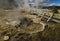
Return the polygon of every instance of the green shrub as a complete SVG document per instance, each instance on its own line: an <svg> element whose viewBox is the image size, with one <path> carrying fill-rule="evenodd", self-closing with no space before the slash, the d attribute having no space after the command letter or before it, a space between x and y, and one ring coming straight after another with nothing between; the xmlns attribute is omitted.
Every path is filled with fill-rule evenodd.
<svg viewBox="0 0 60 41"><path fill-rule="evenodd" d="M57 8L53 8L52 11L54 13L58 13L58 12Z"/></svg>

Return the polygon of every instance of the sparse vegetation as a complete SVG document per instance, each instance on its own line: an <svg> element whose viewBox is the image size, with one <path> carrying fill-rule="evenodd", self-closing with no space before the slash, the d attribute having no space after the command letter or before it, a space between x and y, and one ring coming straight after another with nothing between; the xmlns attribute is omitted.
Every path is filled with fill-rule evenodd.
<svg viewBox="0 0 60 41"><path fill-rule="evenodd" d="M58 13L58 9L57 8L53 8L52 11L54 13Z"/></svg>

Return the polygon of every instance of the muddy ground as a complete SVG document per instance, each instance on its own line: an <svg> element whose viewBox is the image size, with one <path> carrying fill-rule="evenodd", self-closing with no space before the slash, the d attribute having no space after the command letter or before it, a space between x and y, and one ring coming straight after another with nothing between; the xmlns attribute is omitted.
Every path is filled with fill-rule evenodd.
<svg viewBox="0 0 60 41"><path fill-rule="evenodd" d="M28 19L24 21L24 20L21 19L24 19L25 17L28 14L28 15L31 14L29 12L25 12L25 11L19 11L18 9L17 11L11 11L10 10L8 11L8 10L2 10L2 11L0 11L0 41L60 41L60 24L59 23L55 23L55 22L46 22L46 21L43 21L44 23L48 24L48 26L45 27L43 31L40 30L42 29L42 25L38 23L34 23L33 21L30 21L30 19L28 17L26 17ZM14 21L17 21L19 23L20 21L22 22L21 25L15 26L17 23L16 24L12 23L12 24L8 24L8 23L11 23L13 21L14 22ZM40 19L37 16L38 20ZM9 22L7 23L7 22ZM21 20L22 20L22 21ZM41 20L40 21L41 21ZM13 24L14 24L14 25Z"/></svg>

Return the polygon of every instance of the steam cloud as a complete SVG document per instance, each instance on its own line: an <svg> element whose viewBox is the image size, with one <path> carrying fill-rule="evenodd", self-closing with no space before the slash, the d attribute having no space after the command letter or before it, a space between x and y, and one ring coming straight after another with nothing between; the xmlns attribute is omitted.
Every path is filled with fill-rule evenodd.
<svg viewBox="0 0 60 41"><path fill-rule="evenodd" d="M10 9L15 8L19 5L14 1L16 0L0 0L0 9Z"/></svg>
<svg viewBox="0 0 60 41"><path fill-rule="evenodd" d="M0 0L0 8L7 9L18 8L16 7L22 6L23 7L23 5L22 5L24 0ZM54 6L52 5L60 6L60 4L52 3L49 4L50 1L53 1L51 0L38 0L40 1L39 5L44 6Z"/></svg>

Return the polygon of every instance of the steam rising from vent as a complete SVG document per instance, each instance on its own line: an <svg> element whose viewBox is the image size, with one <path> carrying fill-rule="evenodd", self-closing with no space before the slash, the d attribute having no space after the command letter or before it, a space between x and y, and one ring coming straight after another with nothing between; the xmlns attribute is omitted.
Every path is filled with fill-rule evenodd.
<svg viewBox="0 0 60 41"><path fill-rule="evenodd" d="M0 0L0 9L13 9L18 7L18 5L15 0Z"/></svg>
<svg viewBox="0 0 60 41"><path fill-rule="evenodd" d="M15 9L15 8L20 8L20 7L23 7L26 6L27 7L26 5L30 3L28 3L28 0L0 0L0 9ZM39 5L42 5L42 6L45 5L47 1L50 1L50 0L37 0L38 3L39 3ZM27 1L27 3L26 2ZM36 1L36 0L35 1ZM26 3L26 4L25 3ZM38 4L37 5L38 5Z"/></svg>

